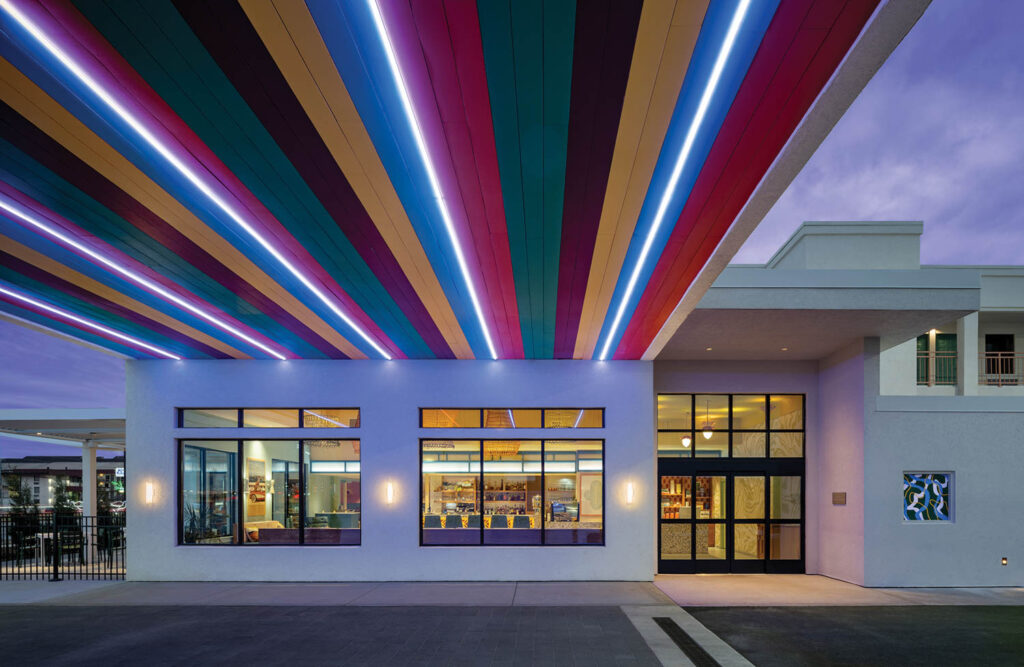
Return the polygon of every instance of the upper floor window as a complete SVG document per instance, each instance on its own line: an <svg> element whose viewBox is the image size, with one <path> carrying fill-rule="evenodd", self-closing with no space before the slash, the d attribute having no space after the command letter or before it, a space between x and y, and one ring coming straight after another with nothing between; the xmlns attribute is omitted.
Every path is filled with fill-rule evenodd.
<svg viewBox="0 0 1024 667"><path fill-rule="evenodd" d="M186 428L358 428L360 424L360 410L356 408L179 408L178 413L178 427Z"/></svg>
<svg viewBox="0 0 1024 667"><path fill-rule="evenodd" d="M604 428L604 408L421 408L420 413L420 428L504 428L508 429L525 428Z"/></svg>
<svg viewBox="0 0 1024 667"><path fill-rule="evenodd" d="M957 358L958 354L957 335L953 333L941 333L933 331L917 337L917 385L957 385Z"/></svg>

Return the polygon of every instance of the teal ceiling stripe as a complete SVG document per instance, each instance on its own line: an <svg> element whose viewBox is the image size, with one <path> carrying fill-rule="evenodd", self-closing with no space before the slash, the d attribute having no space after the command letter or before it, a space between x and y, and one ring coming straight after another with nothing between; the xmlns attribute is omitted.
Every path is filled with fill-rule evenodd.
<svg viewBox="0 0 1024 667"><path fill-rule="evenodd" d="M478 6L494 128L525 355L529 358L552 358L554 350L558 273L568 132L576 3L572 0L499 2L478 0Z"/></svg>
<svg viewBox="0 0 1024 667"><path fill-rule="evenodd" d="M409 357L432 358L434 354L353 246L170 2L162 0L144 3L79 2L75 5L173 110L312 255L325 270L400 347Z"/></svg>
<svg viewBox="0 0 1024 667"><path fill-rule="evenodd" d="M325 358L324 354L269 316L259 311L237 295L177 255L173 251L140 230L0 137L0 179L6 182L58 214L67 218L86 231L187 289L192 293L306 358ZM26 231L24 235L9 234L13 238L125 294L234 347L247 350L258 357L262 354L207 322L126 281L69 251L64 251L37 234Z"/></svg>

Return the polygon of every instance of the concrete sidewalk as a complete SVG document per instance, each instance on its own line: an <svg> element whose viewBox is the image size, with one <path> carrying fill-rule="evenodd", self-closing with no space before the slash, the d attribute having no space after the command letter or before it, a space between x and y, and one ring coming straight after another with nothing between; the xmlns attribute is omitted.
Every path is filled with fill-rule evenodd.
<svg viewBox="0 0 1024 667"><path fill-rule="evenodd" d="M575 606L672 605L673 601L650 582L359 582L337 583L217 582L76 582L16 581L0 583L0 604L40 604L70 606L352 606Z"/></svg>
<svg viewBox="0 0 1024 667"><path fill-rule="evenodd" d="M684 607L803 606L873 606L920 605L1024 605L1024 588L1014 587L988 588L868 588L818 575L736 574L699 574L695 575L657 575L655 585L678 605Z"/></svg>

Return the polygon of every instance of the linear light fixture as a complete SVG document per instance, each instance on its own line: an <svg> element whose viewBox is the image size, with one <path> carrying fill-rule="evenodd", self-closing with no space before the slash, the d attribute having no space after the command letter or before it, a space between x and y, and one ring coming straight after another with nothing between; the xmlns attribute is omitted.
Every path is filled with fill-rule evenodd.
<svg viewBox="0 0 1024 667"><path fill-rule="evenodd" d="M20 302L48 312L61 318L123 341L135 347L141 348L155 355L174 360L181 360L181 357L159 347L145 342L65 310L53 306L0 285L0 293Z"/></svg>
<svg viewBox="0 0 1024 667"><path fill-rule="evenodd" d="M675 163L667 186L663 193L652 224L645 239L640 255L633 269L599 357L603 361L607 359L611 344L614 339L648 256L655 237L663 222L670 202L675 192L684 167L688 159L697 135L719 82L726 63L734 45L740 28L752 0L741 0L732 18L724 40L715 61L713 68L694 115Z"/></svg>
<svg viewBox="0 0 1024 667"><path fill-rule="evenodd" d="M407 120L413 132L416 145L427 172L431 188L460 269L470 295L471 301L492 359L498 358L479 300L474 283L470 274L460 242L443 193L414 108L385 23L377 0L367 0L378 35L384 47L388 64L395 82Z"/></svg>
<svg viewBox="0 0 1024 667"><path fill-rule="evenodd" d="M158 295L166 300L274 357L280 360L287 360L286 356L252 337L225 321L196 306L158 283L128 268L70 237L55 226L50 225L18 206L6 196L0 195L0 210L18 219L104 266L128 280Z"/></svg>
<svg viewBox="0 0 1024 667"><path fill-rule="evenodd" d="M271 255L283 267L296 278L319 300L383 357L390 360L392 356L340 308L341 307L290 261L232 206L215 192L204 180L181 160L137 118L130 112L47 34L9 0L0 0L0 7L28 32L52 55L60 62L177 171Z"/></svg>

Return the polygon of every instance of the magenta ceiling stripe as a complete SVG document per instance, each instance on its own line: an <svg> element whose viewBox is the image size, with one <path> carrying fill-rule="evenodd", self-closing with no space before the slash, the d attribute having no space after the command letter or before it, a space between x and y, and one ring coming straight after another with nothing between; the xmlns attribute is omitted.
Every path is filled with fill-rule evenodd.
<svg viewBox="0 0 1024 667"><path fill-rule="evenodd" d="M107 179L4 103L0 102L0 127L5 129L4 138L80 190L125 220L169 249L181 258L299 337L329 358L346 359L346 355L321 337L274 301L240 277L223 263Z"/></svg>
<svg viewBox="0 0 1024 667"><path fill-rule="evenodd" d="M436 356L440 358L454 358L454 354L365 209L241 8L236 3L222 2L213 3L179 0L174 5L309 186L315 195Z"/></svg>
<svg viewBox="0 0 1024 667"><path fill-rule="evenodd" d="M432 156L442 191L475 284L484 288L478 290L482 309L488 319L501 358L522 357L521 343L517 346L513 332L518 332L518 320L510 323L501 283L502 258L494 255L493 230L488 231L486 213L477 175L479 168L473 150L475 137L470 135L454 60L451 40L440 1L416 3L416 14L405 0L394 0L382 3L384 17L424 134L424 139ZM475 13L475 5L466 2L459 10ZM506 255L507 271L511 273L511 260Z"/></svg>
<svg viewBox="0 0 1024 667"><path fill-rule="evenodd" d="M168 338L182 343L215 359L226 359L231 357L223 352L158 322L93 293L5 252L0 249L0 264L29 278L75 298L142 326ZM112 324L112 328L118 328Z"/></svg>
<svg viewBox="0 0 1024 667"><path fill-rule="evenodd" d="M642 0L588 0L578 3L576 14L563 212L554 349L554 358L572 358L574 350L615 143L642 7Z"/></svg>
<svg viewBox="0 0 1024 667"><path fill-rule="evenodd" d="M285 351L293 359L298 355L223 311L193 294L134 258L122 252L31 198L5 182L0 181L0 195L14 202L26 212L52 227L75 242L158 285L199 310L209 313L255 340L269 347ZM85 260L122 279L120 275L74 248L22 220L18 216L4 211L2 215L79 256ZM165 298L140 285L136 286L164 302Z"/></svg>
<svg viewBox="0 0 1024 667"><path fill-rule="evenodd" d="M197 174L207 174L206 186L219 191L218 195L248 214L265 238L272 239L277 248L294 264L302 268L310 279L319 284L320 289L332 295L348 315L395 358L404 358L404 354L256 198L126 62L76 9L68 5L50 0L40 0L46 11L29 3L20 6L68 51L85 70L109 90L120 93L118 101L146 124L148 130L166 146L180 148L174 155ZM352 339L359 346L361 341Z"/></svg>

